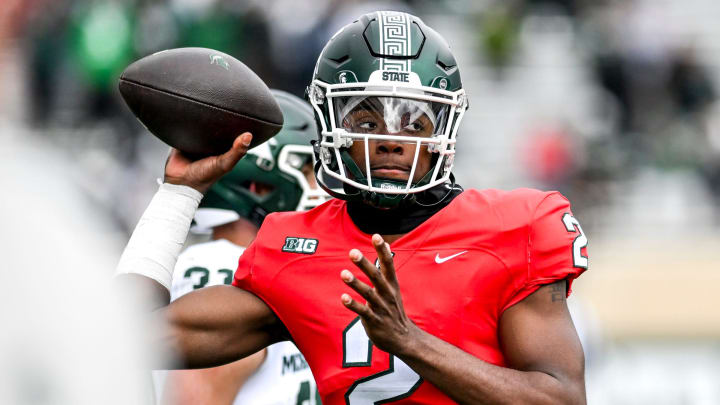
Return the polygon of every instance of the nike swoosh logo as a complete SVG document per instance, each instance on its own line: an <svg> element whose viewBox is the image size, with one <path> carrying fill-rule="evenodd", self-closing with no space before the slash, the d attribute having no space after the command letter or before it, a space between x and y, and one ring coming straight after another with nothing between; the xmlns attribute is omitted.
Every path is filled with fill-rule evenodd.
<svg viewBox="0 0 720 405"><path fill-rule="evenodd" d="M467 253L467 251L464 251L442 258L438 255L440 254L436 254L435 261L438 264L440 264L452 259L465 253Z"/></svg>

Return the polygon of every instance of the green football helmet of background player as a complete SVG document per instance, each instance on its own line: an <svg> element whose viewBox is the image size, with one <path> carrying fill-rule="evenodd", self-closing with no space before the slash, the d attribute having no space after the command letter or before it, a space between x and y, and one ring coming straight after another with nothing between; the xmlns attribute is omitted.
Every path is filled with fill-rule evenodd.
<svg viewBox="0 0 720 405"><path fill-rule="evenodd" d="M251 149L245 157L239 161L233 169L214 184L205 195L195 216L193 228L194 232L207 233L211 228L244 218L259 226L268 213L282 211L307 210L331 198L323 190L310 184L308 180L308 172L312 177L311 171L313 160L311 141L317 138L317 128L311 108L304 100L283 91L271 90L284 115L284 124L282 130L267 142Z"/></svg>

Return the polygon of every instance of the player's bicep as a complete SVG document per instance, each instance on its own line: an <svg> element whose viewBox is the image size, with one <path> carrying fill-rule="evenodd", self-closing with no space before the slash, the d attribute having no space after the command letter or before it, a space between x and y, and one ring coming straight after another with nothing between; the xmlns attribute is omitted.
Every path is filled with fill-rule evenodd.
<svg viewBox="0 0 720 405"><path fill-rule="evenodd" d="M571 384L584 391L584 357L582 347L567 307L566 298L566 281L562 280L543 286L518 303L504 311L500 321L499 334L503 350L509 367L523 371L536 371L550 375L563 383Z"/></svg>
<svg viewBox="0 0 720 405"><path fill-rule="evenodd" d="M169 324L168 334L165 338L167 344L177 353L181 360L180 368L201 368L225 364L256 352L268 345L286 339L285 328L270 308L254 294L235 287L222 285L204 288L192 292L181 297L162 310Z"/></svg>

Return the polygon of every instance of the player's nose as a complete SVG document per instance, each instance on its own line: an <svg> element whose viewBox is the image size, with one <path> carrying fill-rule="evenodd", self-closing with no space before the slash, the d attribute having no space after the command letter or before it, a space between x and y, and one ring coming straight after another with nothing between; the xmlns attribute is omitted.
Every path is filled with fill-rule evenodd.
<svg viewBox="0 0 720 405"><path fill-rule="evenodd" d="M407 145L390 139L385 139L381 140L378 140L375 146L375 152L379 154L393 154L404 155L405 151Z"/></svg>

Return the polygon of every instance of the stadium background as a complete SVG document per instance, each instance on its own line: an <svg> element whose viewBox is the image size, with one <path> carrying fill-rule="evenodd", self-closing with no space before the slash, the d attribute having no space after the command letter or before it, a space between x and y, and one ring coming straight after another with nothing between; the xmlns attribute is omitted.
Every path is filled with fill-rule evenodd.
<svg viewBox="0 0 720 405"><path fill-rule="evenodd" d="M269 0L228 1L216 0L2 0L0 6L0 215L7 220L0 236L0 253L17 259L1 269L3 281L38 268L58 273L78 271L109 276L133 227L154 192L167 149L142 129L119 99L116 87L118 73L131 61L158 50L182 46L205 46L231 53L254 69L269 85L302 95L321 47L338 28L366 11L389 9L412 11L444 35L455 51L471 106L460 131L456 174L462 186L509 188L525 186L560 190L573 202L574 210L590 240L590 270L578 281L571 303L586 349L589 404L719 404L720 396L720 258L720 103L717 98L720 78L720 3L715 0L417 0L413 1ZM28 297L10 293L0 315ZM66 285L71 294L91 287L75 281Z"/></svg>

